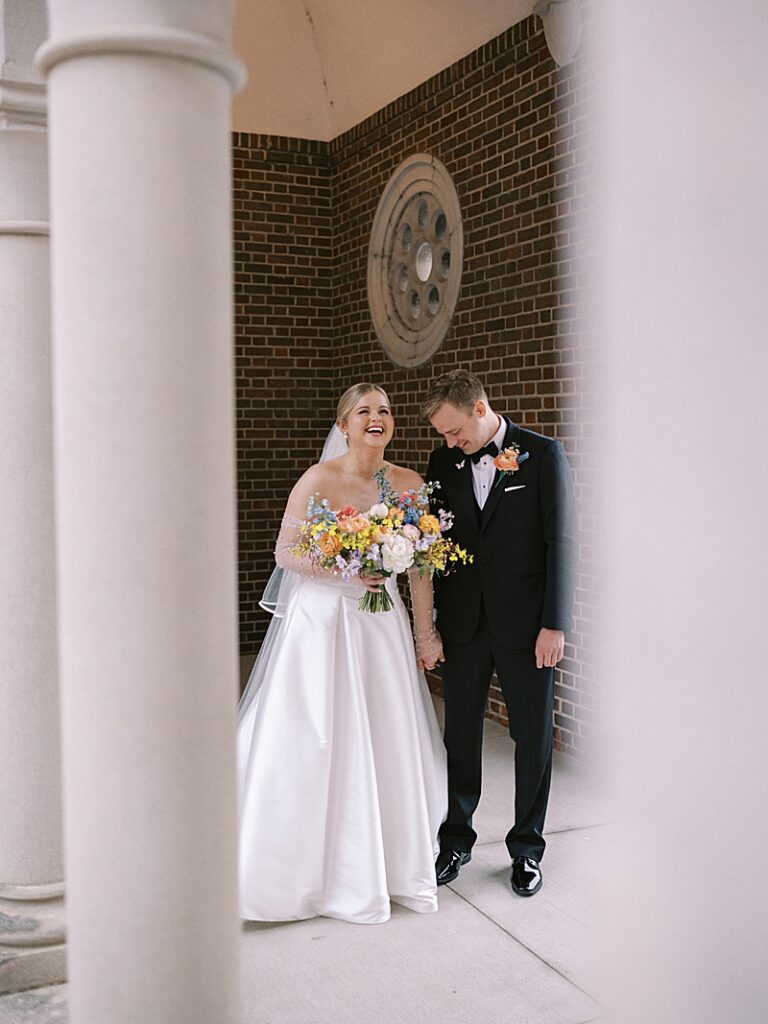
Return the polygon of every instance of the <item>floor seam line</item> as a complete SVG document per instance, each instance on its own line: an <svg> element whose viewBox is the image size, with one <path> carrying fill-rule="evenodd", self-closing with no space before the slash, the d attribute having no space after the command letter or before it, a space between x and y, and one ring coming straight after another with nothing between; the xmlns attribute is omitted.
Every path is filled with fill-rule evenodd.
<svg viewBox="0 0 768 1024"><path fill-rule="evenodd" d="M594 1002L598 1002L595 997L569 978L561 971L547 961L539 954L488 914L474 904L466 897L456 890L449 884L447 888L499 929L511 939L525 949L543 964L557 974L565 981ZM591 1018L592 1021L600 1018ZM584 1024L590 1024L589 1020Z"/></svg>
<svg viewBox="0 0 768 1024"><path fill-rule="evenodd" d="M544 832L544 836L548 836L562 834L566 832L587 830L586 829L600 828L608 826L612 824L612 822L600 822L582 826L575 826Z"/></svg>
<svg viewBox="0 0 768 1024"><path fill-rule="evenodd" d="M601 823L558 829L544 833L544 837L549 836L563 834L569 832L581 831L596 828L605 827L613 823L609 822L601 822ZM497 840L490 839L476 842L474 846L479 847L504 843L506 839L502 838Z"/></svg>

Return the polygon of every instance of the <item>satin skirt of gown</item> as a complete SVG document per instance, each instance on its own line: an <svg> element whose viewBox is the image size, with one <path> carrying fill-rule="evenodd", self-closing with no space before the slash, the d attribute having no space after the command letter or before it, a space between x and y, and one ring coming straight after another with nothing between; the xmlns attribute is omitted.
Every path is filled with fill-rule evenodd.
<svg viewBox="0 0 768 1024"><path fill-rule="evenodd" d="M360 587L305 578L289 600L277 640L269 651L260 686L251 703L244 706L238 728L240 917L247 920L280 921L325 916L358 923L382 923L390 917L390 900L420 913L438 910L434 862L438 849L437 831L447 812L446 754L424 675L417 670L409 619L393 580L386 582L396 607L385 613L359 611Z"/></svg>

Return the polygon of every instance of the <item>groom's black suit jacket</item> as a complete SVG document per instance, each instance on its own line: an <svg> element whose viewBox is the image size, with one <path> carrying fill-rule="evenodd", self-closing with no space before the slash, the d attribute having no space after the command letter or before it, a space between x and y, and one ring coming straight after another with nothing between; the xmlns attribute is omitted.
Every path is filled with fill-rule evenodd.
<svg viewBox="0 0 768 1024"><path fill-rule="evenodd" d="M475 556L473 564L459 567L447 577L435 578L435 600L438 614L437 627L444 639L461 642L470 639L476 630L482 603L494 641L509 648L533 648L540 627L566 631L570 630L574 583L573 560L573 492L570 471L561 443L517 426L504 416L507 425L504 448L516 443L520 448L519 471L501 477L499 471L481 513L474 498L471 459L458 449L443 445L431 453L425 479L441 484L432 494L433 509L444 508L454 513L454 527L448 535Z"/></svg>

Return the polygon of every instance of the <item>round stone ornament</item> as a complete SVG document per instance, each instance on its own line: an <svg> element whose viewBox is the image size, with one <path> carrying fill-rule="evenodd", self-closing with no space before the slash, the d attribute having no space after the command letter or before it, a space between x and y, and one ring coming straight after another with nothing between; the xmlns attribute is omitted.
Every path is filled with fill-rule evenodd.
<svg viewBox="0 0 768 1024"><path fill-rule="evenodd" d="M368 257L368 302L376 335L388 355L398 366L415 367L427 362L440 347L448 331L459 293L463 255L463 231L458 196L448 171L438 159L426 154L415 154L401 163L385 187L374 218Z"/></svg>

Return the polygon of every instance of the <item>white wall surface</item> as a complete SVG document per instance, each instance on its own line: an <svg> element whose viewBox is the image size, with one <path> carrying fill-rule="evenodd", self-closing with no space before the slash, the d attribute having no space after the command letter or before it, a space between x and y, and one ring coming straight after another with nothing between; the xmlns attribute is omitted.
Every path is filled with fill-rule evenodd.
<svg viewBox="0 0 768 1024"><path fill-rule="evenodd" d="M765 657L768 533L765 439L768 434L768 260L765 170L768 153L768 72L764 58L768 29L768 7L760 0L728 5L616 0L603 11L603 115L602 246L595 313L604 348L604 485L607 498L605 678L612 695L611 744L607 765L614 778L619 819L611 883L604 889L611 934L602 960L614 982L612 998L622 1020L666 1024L757 1024L766 1019L768 920L766 793L768 733Z"/></svg>

